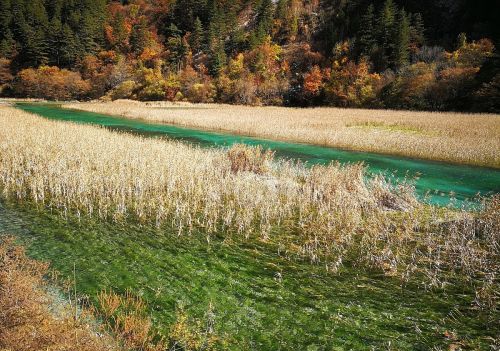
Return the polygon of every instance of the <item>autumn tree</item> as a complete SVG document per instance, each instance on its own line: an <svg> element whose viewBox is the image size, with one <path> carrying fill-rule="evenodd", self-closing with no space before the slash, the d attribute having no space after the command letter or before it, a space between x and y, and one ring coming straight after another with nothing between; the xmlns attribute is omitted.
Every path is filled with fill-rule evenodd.
<svg viewBox="0 0 500 351"><path fill-rule="evenodd" d="M91 89L90 85L87 81L83 80L78 72L74 72L56 67L42 66L37 69L24 69L18 74L15 86L15 92L24 96L35 98L41 98L55 100L80 99L85 97Z"/></svg>
<svg viewBox="0 0 500 351"><path fill-rule="evenodd" d="M329 104L346 107L356 107L369 106L374 103L378 92L381 88L379 83L381 79L378 74L370 72L370 66L368 61L364 57L358 64L349 59L349 54L351 46L349 42L345 42L337 45L335 49L335 59L333 63L329 79L325 86L326 101Z"/></svg>

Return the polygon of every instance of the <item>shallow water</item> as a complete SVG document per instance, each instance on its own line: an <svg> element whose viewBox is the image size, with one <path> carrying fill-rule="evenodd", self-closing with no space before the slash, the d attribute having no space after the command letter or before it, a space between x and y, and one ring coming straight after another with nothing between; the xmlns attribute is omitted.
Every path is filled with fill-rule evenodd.
<svg viewBox="0 0 500 351"><path fill-rule="evenodd" d="M369 153L348 151L312 145L268 140L184 128L163 124L148 123L147 121L122 118L82 111L64 109L57 105L36 103L32 104L22 103L15 106L26 111L36 113L49 119L69 121L79 123L100 125L111 129L141 134L147 136L166 136L173 139L183 140L206 147L221 147L239 143L262 146L276 151L277 156L292 159L302 160L311 164L326 164L336 160L342 163L365 162L370 172L376 173L383 172L396 181L407 178L414 179L417 194L432 204L459 206L465 205L469 201L474 201L474 197L479 194L485 196L500 192L500 170L486 168L457 165Z"/></svg>
<svg viewBox="0 0 500 351"><path fill-rule="evenodd" d="M450 342L445 336L445 331L451 331L473 349L487 348L498 327L498 314L488 317L471 308L474 295L469 291L458 288L444 292L427 292L421 287L409 286L404 289L393 279L356 271L347 270L338 276L327 273L323 266L288 260L277 255L275 249L256 243L247 242L229 245L214 240L210 245L195 238L180 238L165 231L146 227L108 223L86 219L77 220L35 210L31 207L0 202L0 234L16 234L20 241L27 246L29 255L37 259L48 260L66 279L72 279L75 265L77 293L94 297L96 293L104 289L122 292L128 289L141 296L148 304L155 326L167 333L170 325L174 322L176 309L183 307L190 316L206 321L209 304L213 309L216 333L228 340L228 350L370 350L389 349L408 350L428 350L435 346L445 349Z"/></svg>

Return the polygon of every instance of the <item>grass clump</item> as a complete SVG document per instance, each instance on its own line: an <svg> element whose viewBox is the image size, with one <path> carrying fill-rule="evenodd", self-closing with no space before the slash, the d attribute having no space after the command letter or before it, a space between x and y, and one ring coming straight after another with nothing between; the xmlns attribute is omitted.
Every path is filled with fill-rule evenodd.
<svg viewBox="0 0 500 351"><path fill-rule="evenodd" d="M214 322L210 317L211 313L209 310L207 321L190 318L182 308L177 309L175 321L166 332L154 327L147 312L147 306L143 300L128 290L122 296L112 291L101 291L97 297L97 306L94 310L95 315L99 317L107 327L121 342L125 350L157 351L170 350L197 351L209 351L223 349L224 340L215 334Z"/></svg>
<svg viewBox="0 0 500 351"><path fill-rule="evenodd" d="M267 173L269 170L271 161L273 160L274 154L271 150L263 150L262 146L252 147L242 144L235 144L228 150L227 155L231 164L231 169L232 173L236 174L240 172L250 172L261 175Z"/></svg>

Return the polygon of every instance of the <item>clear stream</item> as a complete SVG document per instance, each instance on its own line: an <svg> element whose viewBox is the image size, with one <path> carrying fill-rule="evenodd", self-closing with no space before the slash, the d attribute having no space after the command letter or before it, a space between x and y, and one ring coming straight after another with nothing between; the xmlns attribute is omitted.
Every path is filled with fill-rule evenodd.
<svg viewBox="0 0 500 351"><path fill-rule="evenodd" d="M461 206L470 201L477 195L489 195L500 192L500 170L486 168L457 165L370 153L348 151L312 145L268 140L185 128L164 124L156 124L141 120L123 118L82 111L65 109L57 105L37 103L33 104L21 103L16 105L20 109L37 114L50 119L69 121L79 123L100 125L110 129L150 136L166 136L173 139L183 140L206 147L220 147L229 146L235 143L243 143L251 145L261 145L265 148L274 150L279 157L304 161L310 164L326 164L336 160L342 163L364 162L372 173L386 172L387 176L396 180L407 179L414 180L417 193L431 204Z"/></svg>
<svg viewBox="0 0 500 351"><path fill-rule="evenodd" d="M480 312L473 308L474 295L468 286L450 284L444 290L428 291L422 286L409 285L402 289L398 280L357 269L346 268L339 276L328 273L322 265L314 265L278 255L277 249L255 241L246 241L227 244L216 238L208 244L201 233L188 238L180 237L166 230L128 223L110 223L87 218L74 219L26 204L12 203L0 200L0 236L13 233L27 248L31 257L47 261L67 279L72 279L75 265L77 293L87 295L93 300L97 292L108 288L120 292L130 289L146 301L155 326L166 334L170 325L175 321L176 310L183 308L189 316L206 322L209 309L218 335L225 339L229 350L303 350L312 351L353 350L412 350L447 349L453 341L446 336L452 333L469 348L487 350L500 329L500 311ZM310 162L324 163L337 159L346 162L365 160L373 171L384 169L422 173L418 185L421 192L426 188L459 192L466 198L478 192L498 192L499 171L448 165L359 153L353 153L306 145L274 142L192 130L61 109L55 106L39 105L22 105L23 109L40 114L49 118L104 125L110 128L150 135L166 135L204 145L228 145L234 142L258 143L277 150L281 156L301 158ZM445 202L446 197L438 194L432 199Z"/></svg>

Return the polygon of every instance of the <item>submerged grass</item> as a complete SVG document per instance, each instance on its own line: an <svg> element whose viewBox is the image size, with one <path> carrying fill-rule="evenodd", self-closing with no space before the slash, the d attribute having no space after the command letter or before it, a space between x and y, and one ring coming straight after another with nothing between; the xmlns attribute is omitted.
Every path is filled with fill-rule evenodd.
<svg viewBox="0 0 500 351"><path fill-rule="evenodd" d="M165 123L189 127L228 132L235 134L307 143L359 151L365 151L462 164L500 168L500 115L487 114L442 113L430 112L322 108L300 109L277 107L250 107L246 106L174 104L164 102L150 103L122 100L108 103L77 103L64 105L69 108ZM167 109L158 109L162 107L174 107ZM364 126L361 128L352 128L352 126Z"/></svg>
<svg viewBox="0 0 500 351"><path fill-rule="evenodd" d="M268 153L238 145L228 151L199 149L179 143L147 139L115 133L100 128L49 121L11 108L0 108L0 186L5 197L29 201L66 213L122 221L130 220L172 229L180 236L203 232L209 242L216 235L227 241L252 238L277 245L280 251L324 265L330 271L335 272L345 264L376 270L399 278L403 283L415 279L424 281L427 286L443 286L448 281L461 278L476 288L478 305L487 308L498 302L499 242L500 199L496 197L486 203L484 211L479 214L444 211L418 203L409 184L392 185L381 177L368 178L362 165L341 166L337 164L309 168L288 162L274 162Z"/></svg>
<svg viewBox="0 0 500 351"><path fill-rule="evenodd" d="M351 350L444 350L458 346L464 349L488 350L499 342L500 311L493 309L478 311L474 303L474 293L471 285L449 284L443 288L428 290L412 283L401 287L398 279L364 271L359 267L343 268L340 275L329 274L323 267L277 255L272 245L243 239L234 246L215 239L209 244L197 235L187 240L163 229L127 223L111 223L89 218L77 218L69 214L66 218L44 210L37 211L29 206L0 202L0 233L16 233L28 247L30 256L50 262L63 276L73 280L75 265L78 294L87 294L98 307L97 295L104 289L113 296L112 290L119 293L118 300L125 299L130 291L144 299L153 327L167 337L172 337L172 327L188 315L186 336L193 336L195 342L205 338L208 330L225 344L217 349L236 350L330 350L340 349Z"/></svg>

